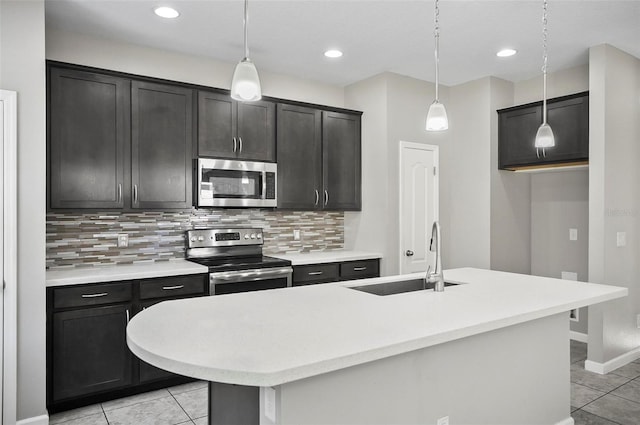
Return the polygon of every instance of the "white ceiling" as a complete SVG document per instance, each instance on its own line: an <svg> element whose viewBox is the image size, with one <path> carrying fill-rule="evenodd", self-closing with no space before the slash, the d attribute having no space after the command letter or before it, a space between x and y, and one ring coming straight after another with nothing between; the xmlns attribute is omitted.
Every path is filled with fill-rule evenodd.
<svg viewBox="0 0 640 425"><path fill-rule="evenodd" d="M249 0L249 38L250 56L260 70L295 76L342 86L388 71L430 81L434 81L433 36L433 0L414 1L396 0L377 1L359 0ZM46 0L46 28L60 29L208 57L235 63L243 56L242 37L243 0ZM453 85L490 75L513 81L528 79L540 74L542 58L542 39L541 30L542 0L484 0L478 1L440 0L441 38L440 77L443 84ZM640 58L640 0L549 0L549 72L587 63L589 46L608 43ZM173 20L162 19L152 13L158 5L170 5L179 10L181 16ZM344 50L344 56L339 60L324 58L323 53L328 47ZM496 58L496 51L504 47L516 48L519 54L510 58Z"/></svg>

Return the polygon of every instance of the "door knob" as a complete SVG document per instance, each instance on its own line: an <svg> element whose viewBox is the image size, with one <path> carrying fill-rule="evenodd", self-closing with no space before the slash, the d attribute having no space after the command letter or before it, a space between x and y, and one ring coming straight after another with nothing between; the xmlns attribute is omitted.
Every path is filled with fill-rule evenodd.
<svg viewBox="0 0 640 425"><path fill-rule="evenodd" d="M406 256L409 257L414 255L414 252L411 250L407 250L405 253Z"/></svg>

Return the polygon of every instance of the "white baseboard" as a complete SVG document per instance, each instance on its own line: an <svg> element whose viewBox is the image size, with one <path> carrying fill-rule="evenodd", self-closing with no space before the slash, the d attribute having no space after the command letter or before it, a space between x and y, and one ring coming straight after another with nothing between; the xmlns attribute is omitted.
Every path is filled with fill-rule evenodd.
<svg viewBox="0 0 640 425"><path fill-rule="evenodd" d="M575 423L573 418L571 417L569 417L556 423L555 425L574 425Z"/></svg>
<svg viewBox="0 0 640 425"><path fill-rule="evenodd" d="M600 374L606 374L614 370L631 362L640 358L640 347L635 349L621 355L604 363L600 363L589 360L585 360L585 370Z"/></svg>
<svg viewBox="0 0 640 425"><path fill-rule="evenodd" d="M48 425L49 423L49 416L47 415L40 415L42 416L33 417L17 421L16 425Z"/></svg>
<svg viewBox="0 0 640 425"><path fill-rule="evenodd" d="M575 340L581 342L587 343L588 341L588 336L587 334L574 331L570 331L569 334L571 340Z"/></svg>

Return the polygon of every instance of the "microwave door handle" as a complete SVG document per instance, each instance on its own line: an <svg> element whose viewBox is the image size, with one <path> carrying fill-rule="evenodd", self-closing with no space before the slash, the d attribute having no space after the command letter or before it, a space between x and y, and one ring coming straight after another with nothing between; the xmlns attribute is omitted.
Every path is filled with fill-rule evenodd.
<svg viewBox="0 0 640 425"><path fill-rule="evenodd" d="M266 175L267 175L266 171L263 170L262 173L262 194L261 198L264 199L266 199L267 186Z"/></svg>

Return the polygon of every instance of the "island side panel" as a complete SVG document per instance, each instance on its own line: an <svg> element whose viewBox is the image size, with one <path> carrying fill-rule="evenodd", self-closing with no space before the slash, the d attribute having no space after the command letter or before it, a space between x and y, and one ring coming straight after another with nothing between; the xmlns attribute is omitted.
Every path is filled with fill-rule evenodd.
<svg viewBox="0 0 640 425"><path fill-rule="evenodd" d="M399 424L436 423L438 418L449 416L449 424L505 425L520 424L557 424L570 420L570 392L569 323L567 314L559 314L384 359L289 383L276 387L276 421L271 421L261 412L261 424L295 425L310 424Z"/></svg>

